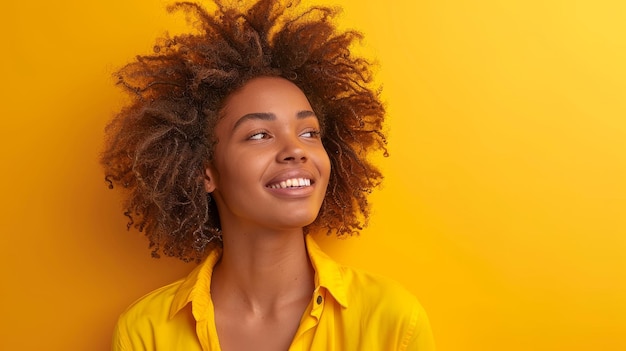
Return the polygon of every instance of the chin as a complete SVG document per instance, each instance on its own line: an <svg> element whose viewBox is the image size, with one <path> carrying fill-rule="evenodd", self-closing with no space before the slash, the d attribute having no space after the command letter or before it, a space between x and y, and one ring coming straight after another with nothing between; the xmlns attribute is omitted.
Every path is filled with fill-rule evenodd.
<svg viewBox="0 0 626 351"><path fill-rule="evenodd" d="M317 214L314 216L309 216L298 218L291 218L291 220L285 220L285 218L279 221L276 221L277 227L284 229L298 228L301 229L313 223L317 219Z"/></svg>

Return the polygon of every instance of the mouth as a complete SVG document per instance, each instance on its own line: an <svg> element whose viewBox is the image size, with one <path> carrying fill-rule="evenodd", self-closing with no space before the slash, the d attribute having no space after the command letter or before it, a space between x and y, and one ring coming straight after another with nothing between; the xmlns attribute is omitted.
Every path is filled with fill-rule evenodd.
<svg viewBox="0 0 626 351"><path fill-rule="evenodd" d="M266 187L274 189L301 188L308 187L313 184L312 180L307 178L290 178L292 179L287 179L276 183L268 184Z"/></svg>

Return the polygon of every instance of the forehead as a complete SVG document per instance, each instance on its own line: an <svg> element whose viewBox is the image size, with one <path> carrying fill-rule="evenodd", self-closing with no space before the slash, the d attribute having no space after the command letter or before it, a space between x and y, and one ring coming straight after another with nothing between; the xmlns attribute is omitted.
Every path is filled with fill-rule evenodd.
<svg viewBox="0 0 626 351"><path fill-rule="evenodd" d="M277 77L259 77L251 80L227 97L222 112L222 117L227 123L229 119L236 119L244 115L252 113L272 113L278 116L283 115L291 115L295 116L298 112L303 111L312 110L311 106L307 98L301 90L293 83L283 78Z"/></svg>

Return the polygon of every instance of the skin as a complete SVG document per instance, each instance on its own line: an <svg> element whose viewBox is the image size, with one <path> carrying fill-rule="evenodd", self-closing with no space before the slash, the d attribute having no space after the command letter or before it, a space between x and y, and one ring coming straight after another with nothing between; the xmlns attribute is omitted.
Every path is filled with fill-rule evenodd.
<svg viewBox="0 0 626 351"><path fill-rule="evenodd" d="M223 350L287 350L295 334L303 313L311 300L314 288L314 273L306 251L302 228L315 220L323 201L330 174L330 161L319 136L319 123L305 95L296 85L282 78L272 77L260 77L252 80L228 97L215 131L218 140L212 162L205 170L205 188L214 197L220 216L223 241L223 255L214 270L211 286L212 299L215 307L215 319L220 345ZM286 187L294 180L298 180L298 186Z"/></svg>

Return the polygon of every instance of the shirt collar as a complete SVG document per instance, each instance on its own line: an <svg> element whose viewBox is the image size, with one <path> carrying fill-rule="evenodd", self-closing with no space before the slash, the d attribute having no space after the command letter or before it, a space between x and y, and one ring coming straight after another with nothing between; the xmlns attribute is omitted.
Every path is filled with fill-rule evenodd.
<svg viewBox="0 0 626 351"><path fill-rule="evenodd" d="M213 268L220 258L222 253L222 247L215 247L209 254L200 265L193 270L182 282L177 291L173 299L169 315L170 319L172 318L189 303L192 302L192 312L197 322L208 317L207 313L203 313L208 310L212 303L210 295L210 290Z"/></svg>
<svg viewBox="0 0 626 351"><path fill-rule="evenodd" d="M212 250L202 263L191 272L182 282L174 296L170 310L169 317L172 318L181 310L190 303L192 303L192 312L197 322L208 317L208 314L204 312L212 305L210 294L211 276L212 278L213 268L220 258L223 250L219 247ZM347 308L348 306L347 288L344 277L344 271L341 266L324 253L318 245L310 235L306 235L305 239L308 254L315 272L315 287L317 291L321 287L329 291L333 297L342 307Z"/></svg>
<svg viewBox="0 0 626 351"><path fill-rule="evenodd" d="M344 277L344 270L340 265L325 254L314 240L310 234L305 236L308 254L312 263L315 273L315 283L316 289L322 287L329 291L333 297L342 307L347 308L348 304L346 279Z"/></svg>

